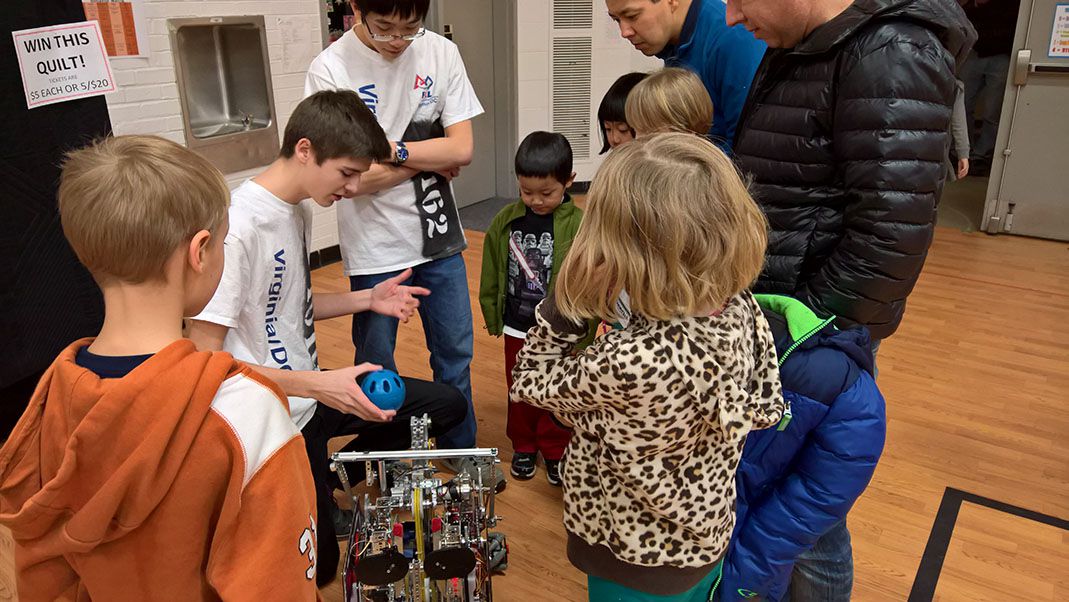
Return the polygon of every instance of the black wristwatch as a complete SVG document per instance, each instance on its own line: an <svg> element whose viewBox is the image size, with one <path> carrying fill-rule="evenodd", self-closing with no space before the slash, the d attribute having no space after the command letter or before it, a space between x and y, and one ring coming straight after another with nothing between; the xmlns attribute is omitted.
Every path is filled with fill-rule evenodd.
<svg viewBox="0 0 1069 602"><path fill-rule="evenodd" d="M394 164L397 166L401 166L407 161L409 154L406 146L404 142L398 141L395 146L395 157Z"/></svg>

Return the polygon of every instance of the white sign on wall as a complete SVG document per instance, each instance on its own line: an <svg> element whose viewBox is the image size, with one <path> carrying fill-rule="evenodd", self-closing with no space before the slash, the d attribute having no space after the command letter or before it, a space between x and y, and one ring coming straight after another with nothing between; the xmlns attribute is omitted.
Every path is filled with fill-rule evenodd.
<svg viewBox="0 0 1069 602"><path fill-rule="evenodd" d="M14 40L28 108L32 108L80 98L101 95L116 90L98 23L93 21L29 29L12 32Z"/></svg>

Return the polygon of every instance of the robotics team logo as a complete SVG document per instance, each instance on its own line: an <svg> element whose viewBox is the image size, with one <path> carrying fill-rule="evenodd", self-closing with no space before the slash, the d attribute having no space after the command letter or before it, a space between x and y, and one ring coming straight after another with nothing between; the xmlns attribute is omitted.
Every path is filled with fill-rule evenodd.
<svg viewBox="0 0 1069 602"><path fill-rule="evenodd" d="M436 104L439 97L433 94L434 79L429 75L425 76L420 76L416 74L413 90L422 90L419 106L431 104Z"/></svg>

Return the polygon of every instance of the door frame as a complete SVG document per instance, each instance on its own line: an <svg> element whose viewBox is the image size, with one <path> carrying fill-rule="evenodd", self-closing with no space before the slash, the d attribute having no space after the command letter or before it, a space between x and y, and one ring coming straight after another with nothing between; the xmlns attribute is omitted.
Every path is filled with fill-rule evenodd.
<svg viewBox="0 0 1069 602"><path fill-rule="evenodd" d="M980 229L990 234L1013 233L1005 231L1010 202L1002 199L1005 172L1012 149L1007 150L1012 132L1014 117L1017 113L1022 85L1027 85L1027 80L1022 84L1015 82L1015 72L1018 68L1018 55L1027 43L1034 14L1035 0L1021 0L1020 4L1014 41L1010 56L1010 65L996 140Z"/></svg>
<svg viewBox="0 0 1069 602"><path fill-rule="evenodd" d="M518 196L518 186L515 178L512 158L518 143L517 137L518 119L518 61L516 36L518 0L492 0L492 45L494 56L494 90L492 99L480 99L493 104L495 114L493 130L495 166L494 171L494 193L496 197L514 198ZM436 32L441 29L442 4L449 0L432 0L425 24Z"/></svg>
<svg viewBox="0 0 1069 602"><path fill-rule="evenodd" d="M512 159L519 142L517 138L518 126L518 99L517 4L519 0L493 0L495 93L493 100L495 108L495 150L497 158L495 173L496 197L516 198L519 192Z"/></svg>

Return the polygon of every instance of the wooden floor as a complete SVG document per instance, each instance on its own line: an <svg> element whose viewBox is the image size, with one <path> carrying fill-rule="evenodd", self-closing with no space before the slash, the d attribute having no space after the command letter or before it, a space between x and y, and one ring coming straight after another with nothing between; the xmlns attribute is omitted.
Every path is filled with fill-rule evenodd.
<svg viewBox="0 0 1069 602"><path fill-rule="evenodd" d="M856 566L854 599L861 601L902 601L908 597L945 488L951 487L1048 515L1069 519L1069 244L939 229L923 274L912 297L902 327L879 351L880 385L887 399L889 420L886 450L870 487L849 516ZM994 510L963 505L935 592L937 600L1069 601L1069 532ZM560 491L547 486L542 472L532 482L512 482L498 501L511 552L508 574L495 579L495 598L501 602L540 600L585 600L585 578L565 560ZM473 385L480 445L500 447L507 461L511 453L506 435L502 343L486 334L476 298L483 234L469 231L470 249L465 252L476 328ZM318 324L320 362L330 368L352 360L348 318ZM412 376L430 378L421 328L415 320L399 332L397 359L399 369ZM318 269L312 278L315 290L347 290L340 264ZM323 590L326 601L342 600L339 586Z"/></svg>
<svg viewBox="0 0 1069 602"><path fill-rule="evenodd" d="M934 598L942 601L965 600L973 602L1004 602L1010 600L1069 600L1069 569L1066 552L1066 532L1059 528L1011 515L998 510L966 503L962 506Z"/></svg>
<svg viewBox="0 0 1069 602"><path fill-rule="evenodd" d="M888 446L871 485L850 516L856 566L855 601L900 601L908 598L945 489L950 487L1046 515L1069 520L1069 244L940 229L900 330L880 348L880 384L888 401ZM965 502L957 518L934 593L942 601L1069 601L1069 530ZM585 578L565 561L560 490L548 486L542 472L532 482L513 482L499 499L498 512L506 518L500 527L509 537L511 556L508 574L495 579L496 601L585 600ZM505 394L501 342L485 334L476 298L483 235L469 231L470 249L465 253L476 326L473 384L481 445L500 447L506 460L511 456L505 432ZM325 367L347 366L352 357L348 318L318 324L320 360ZM421 329L415 320L399 332L397 360L402 373L430 378ZM348 290L338 264L315 271L312 284L317 291ZM11 585L9 566L0 571L0 599L5 599ZM322 591L327 602L343 600L338 584ZM0 537L0 556L9 549Z"/></svg>

